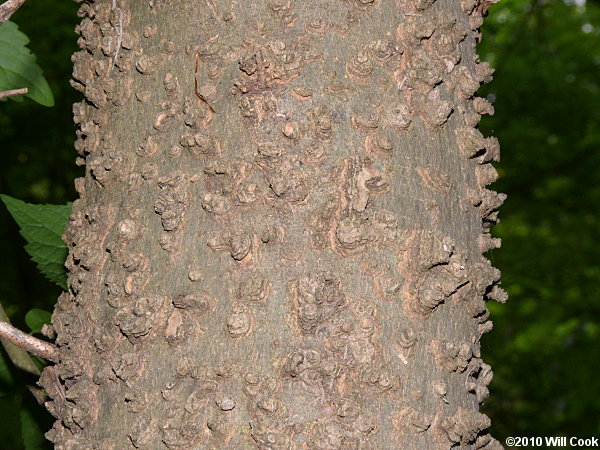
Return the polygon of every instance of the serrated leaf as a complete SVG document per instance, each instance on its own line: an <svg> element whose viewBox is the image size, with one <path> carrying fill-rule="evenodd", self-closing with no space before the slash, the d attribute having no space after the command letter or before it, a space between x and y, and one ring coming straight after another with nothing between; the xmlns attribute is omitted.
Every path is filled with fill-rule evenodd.
<svg viewBox="0 0 600 450"><path fill-rule="evenodd" d="M43 275L64 289L66 289L66 272L64 265L68 252L66 244L61 239L66 224L72 208L71 203L64 205L39 205L29 204L6 195L0 195L9 212L20 227L20 233L28 243L25 248Z"/></svg>
<svg viewBox="0 0 600 450"><path fill-rule="evenodd" d="M36 57L26 46L29 42L28 37L20 31L15 23L8 21L0 25L0 91L22 88L28 88L28 93L24 95L40 104L46 106L54 106L54 100L52 92L47 82L44 77L41 69L36 62ZM20 96L10 97L18 102Z"/></svg>
<svg viewBox="0 0 600 450"><path fill-rule="evenodd" d="M31 333L39 333L45 324L50 324L51 320L51 313L47 311L41 309L33 308L26 314L25 319L26 324L29 326Z"/></svg>

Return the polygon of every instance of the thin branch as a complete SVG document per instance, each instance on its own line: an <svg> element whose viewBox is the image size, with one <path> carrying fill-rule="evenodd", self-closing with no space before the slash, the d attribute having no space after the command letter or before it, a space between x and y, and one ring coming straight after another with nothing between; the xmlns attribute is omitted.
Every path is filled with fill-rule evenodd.
<svg viewBox="0 0 600 450"><path fill-rule="evenodd" d="M7 354L15 366L24 371L36 376L40 376L40 371L29 354L18 346L3 340L1 342ZM36 400L41 405L43 405L47 399L47 397L44 391L36 386L32 385L27 385L27 387ZM0 303L0 321L9 322L9 318Z"/></svg>
<svg viewBox="0 0 600 450"><path fill-rule="evenodd" d="M14 365L24 371L39 376L40 372L29 354L18 346L7 341L1 340L2 344L7 354ZM9 319L1 304L0 305L0 322L5 322L9 323Z"/></svg>
<svg viewBox="0 0 600 450"><path fill-rule="evenodd" d="M0 320L0 338L9 342L33 354L50 361L57 363L58 361L58 349L52 344L34 337L14 327L8 323Z"/></svg>
<svg viewBox="0 0 600 450"><path fill-rule="evenodd" d="M0 24L6 22L11 16L26 0L8 0L1 5L0 6Z"/></svg>
<svg viewBox="0 0 600 450"><path fill-rule="evenodd" d="M19 88L21 89L16 89L5 91L0 92L0 99L16 95L28 94L28 88Z"/></svg>

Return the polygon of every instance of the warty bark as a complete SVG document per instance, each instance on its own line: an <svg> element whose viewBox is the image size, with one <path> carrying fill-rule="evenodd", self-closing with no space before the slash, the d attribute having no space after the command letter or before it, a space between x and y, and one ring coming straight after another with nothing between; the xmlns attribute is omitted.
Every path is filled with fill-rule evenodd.
<svg viewBox="0 0 600 450"><path fill-rule="evenodd" d="M497 140L483 137L476 127L481 114L494 112L488 101L474 96L479 84L491 79L492 70L475 53L482 18L489 3L472 0L258 0L254 1L196 0L85 0L80 8L79 52L74 55L73 84L86 98L74 106L79 164L85 164L86 176L75 181L79 194L64 238L69 246L69 291L60 296L53 317L60 362L44 371L41 382L53 401L47 405L58 420L47 436L60 448L245 448L282 449L501 448L487 431L491 421L478 411L493 372L480 358L479 337L491 327L484 301L507 297L498 285L499 273L481 254L500 243L488 234L504 196L484 188L498 176L491 163L499 158Z"/></svg>

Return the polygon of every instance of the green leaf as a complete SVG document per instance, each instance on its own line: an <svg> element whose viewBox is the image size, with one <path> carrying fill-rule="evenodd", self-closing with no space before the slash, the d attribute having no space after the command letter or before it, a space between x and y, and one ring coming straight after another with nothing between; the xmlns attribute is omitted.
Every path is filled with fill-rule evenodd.
<svg viewBox="0 0 600 450"><path fill-rule="evenodd" d="M9 391L7 388L12 386L14 383L14 379L9 367L12 363L10 361L3 348L2 349L0 345L0 398L5 396Z"/></svg>
<svg viewBox="0 0 600 450"><path fill-rule="evenodd" d="M41 68L37 65L35 56L26 46L29 42L28 37L20 31L15 23L8 21L0 25L0 91L22 88L26 87L29 91L25 95L43 106L54 106L54 100L52 92L47 82L43 76ZM19 96L10 97L18 101Z"/></svg>
<svg viewBox="0 0 600 450"><path fill-rule="evenodd" d="M21 433L25 450L38 450L47 446L47 442L44 437L44 434L31 412L24 407L22 407L20 411Z"/></svg>
<svg viewBox="0 0 600 450"><path fill-rule="evenodd" d="M66 272L64 265L68 252L66 244L61 239L66 224L72 208L71 203L64 205L37 205L29 204L6 195L0 195L8 210L19 226L21 234L28 243L24 248L44 276L66 290Z"/></svg>
<svg viewBox="0 0 600 450"><path fill-rule="evenodd" d="M28 325L32 333L39 333L45 324L50 324L51 320L51 313L47 311L41 309L33 308L26 314L25 319L26 324Z"/></svg>
<svg viewBox="0 0 600 450"><path fill-rule="evenodd" d="M0 422L0 435L2 439L0 448L5 449L10 449L19 450L23 448L20 423L20 416L19 412L22 407L22 391L20 387L17 392L8 391L6 396L0 398L0 409L3 413Z"/></svg>

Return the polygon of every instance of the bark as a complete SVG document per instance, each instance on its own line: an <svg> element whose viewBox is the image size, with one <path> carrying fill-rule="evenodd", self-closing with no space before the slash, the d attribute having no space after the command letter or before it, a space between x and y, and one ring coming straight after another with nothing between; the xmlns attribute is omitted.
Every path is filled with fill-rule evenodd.
<svg viewBox="0 0 600 450"><path fill-rule="evenodd" d="M484 188L497 178L498 141L483 137L476 127L481 114L494 112L488 101L474 96L479 84L491 79L492 70L475 55L478 30L489 3L472 0L255 0L87 0L81 5L80 51L74 55L74 85L86 98L74 106L79 164L85 164L86 176L75 181L79 197L64 237L69 247L69 291L60 296L52 319L61 362L43 372L41 383L53 400L47 405L58 420L47 436L60 448L355 449L500 448L487 432L490 420L478 411L493 372L480 358L479 336L492 328L484 302L490 298L505 301L497 270L481 254L500 244L487 233L505 196Z"/></svg>

